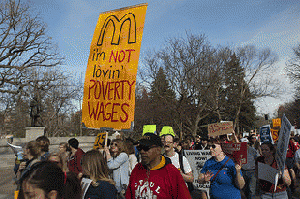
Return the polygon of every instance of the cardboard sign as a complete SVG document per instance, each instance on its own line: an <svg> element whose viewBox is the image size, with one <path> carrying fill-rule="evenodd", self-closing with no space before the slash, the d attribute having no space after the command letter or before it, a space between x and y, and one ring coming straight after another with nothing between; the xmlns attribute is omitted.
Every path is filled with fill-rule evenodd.
<svg viewBox="0 0 300 199"><path fill-rule="evenodd" d="M165 135L171 135L175 137L175 134L173 128L169 126L164 126L161 131L160 134L160 136Z"/></svg>
<svg viewBox="0 0 300 199"><path fill-rule="evenodd" d="M277 119L272 119L273 127L281 127L281 119L279 118L275 118Z"/></svg>
<svg viewBox="0 0 300 199"><path fill-rule="evenodd" d="M275 158L278 165L279 170L281 170L283 174L285 167L285 163L288 146L289 140L290 139L291 125L289 121L284 114L282 118L282 123L279 135L279 137L276 150Z"/></svg>
<svg viewBox="0 0 300 199"><path fill-rule="evenodd" d="M229 134L233 132L233 122L231 121L227 122L226 122L210 124L208 126L208 133L210 137L213 137L225 134Z"/></svg>
<svg viewBox="0 0 300 199"><path fill-rule="evenodd" d="M240 163L240 160L242 165L245 164L247 164L247 143L245 142L241 142L239 143L221 143L221 146L224 153L228 156L236 163Z"/></svg>
<svg viewBox="0 0 300 199"><path fill-rule="evenodd" d="M271 133L273 141L276 142L277 142L279 137L278 134L278 130L274 129L271 129Z"/></svg>
<svg viewBox="0 0 300 199"><path fill-rule="evenodd" d="M143 131L142 135L144 135L146 133L152 133L156 134L156 125L144 125L143 127Z"/></svg>
<svg viewBox="0 0 300 199"><path fill-rule="evenodd" d="M267 125L260 128L260 139L261 143L268 142L269 142L273 143L273 139L272 138L270 129L270 125Z"/></svg>
<svg viewBox="0 0 300 199"><path fill-rule="evenodd" d="M88 60L84 86L84 92L82 108L82 121L86 127L94 128L107 127L118 129L129 129L134 120L135 100L135 90L137 69L144 26L147 4L143 4L125 8L114 11L110 11L100 14L94 33L90 48L90 54Z"/></svg>
<svg viewBox="0 0 300 199"><path fill-rule="evenodd" d="M99 133L96 138L94 144L93 149L103 148L102 145L104 143L106 136L106 132L102 132L104 133Z"/></svg>
<svg viewBox="0 0 300 199"><path fill-rule="evenodd" d="M210 158L211 158L210 151L211 150L184 150L185 156L188 160L190 165L193 172L194 177L194 181L193 183L196 188L200 190L205 190L209 194L210 182L208 182L204 184L199 184L198 181L198 176L203 167L205 162Z"/></svg>

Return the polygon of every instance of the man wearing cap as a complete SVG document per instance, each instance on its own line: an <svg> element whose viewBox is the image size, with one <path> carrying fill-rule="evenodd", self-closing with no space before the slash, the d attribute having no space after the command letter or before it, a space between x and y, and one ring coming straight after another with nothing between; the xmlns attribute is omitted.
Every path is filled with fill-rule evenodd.
<svg viewBox="0 0 300 199"><path fill-rule="evenodd" d="M140 152L141 156L141 163L137 164L133 170L130 177L130 181L126 193L126 199L132 199L149 198L162 199L160 198L169 199L167 198L189 199L191 198L190 194L178 169L175 168L170 159L161 155L162 145L161 139L158 135L146 133L143 137L139 142L137 148Z"/></svg>
<svg viewBox="0 0 300 199"><path fill-rule="evenodd" d="M78 140L74 138L71 139L67 141L69 145L71 150L71 154L67 161L67 163L69 171L73 172L77 175L82 172L82 168L80 162L83 155L85 154L83 150L79 148L78 149L79 144Z"/></svg>

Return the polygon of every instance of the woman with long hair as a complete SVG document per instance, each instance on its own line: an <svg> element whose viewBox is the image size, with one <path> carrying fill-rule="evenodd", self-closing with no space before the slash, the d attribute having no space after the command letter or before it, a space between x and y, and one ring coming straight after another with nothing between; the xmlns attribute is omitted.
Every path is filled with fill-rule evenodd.
<svg viewBox="0 0 300 199"><path fill-rule="evenodd" d="M109 151L108 147L105 147L105 152L107 160L107 164L109 169L112 170L113 175L113 179L116 183L116 187L118 192L119 197L124 197L125 193L126 190L129 183L129 158L127 153L127 149L123 141L119 139L115 139L111 141L111 147Z"/></svg>
<svg viewBox="0 0 300 199"><path fill-rule="evenodd" d="M242 177L241 166L240 164L236 164L227 156L225 154L222 149L221 145L221 141L218 139L210 139L210 152L212 157L206 161L198 177L199 183L203 184L210 181L210 191L209 191L211 199L219 198L226 199L240 199L241 195L240 191L245 184L244 178Z"/></svg>
<svg viewBox="0 0 300 199"><path fill-rule="evenodd" d="M84 197L86 199L90 198L105 199L113 199L117 197L117 191L115 187L115 182L111 179L109 177L109 170L106 162L102 154L97 150L89 150L82 158L82 163L83 175L88 176L90 180L92 180L91 184L88 189Z"/></svg>
<svg viewBox="0 0 300 199"><path fill-rule="evenodd" d="M50 140L45 136L39 136L36 140L36 142L40 145L41 149L40 160L44 161L47 160L50 154L49 151Z"/></svg>
<svg viewBox="0 0 300 199"><path fill-rule="evenodd" d="M258 157L256 160L256 175L258 183L259 193L259 194L262 199L273 198L287 199L288 197L286 190L287 186L291 185L291 180L287 167L285 168L284 173L280 175L275 191L275 184L274 184L270 182L259 178L258 173L259 168L259 164L257 163L261 163L266 164L276 169L278 169L277 163L275 157L275 148L273 144L269 142L265 142L267 143L262 143L261 148L262 156Z"/></svg>
<svg viewBox="0 0 300 199"><path fill-rule="evenodd" d="M76 176L73 172L67 173L62 171L60 167L56 164L52 162L46 161L42 161L32 167L32 169L25 175L20 192L17 199L25 199L36 198L47 199L45 198L54 199L81 199L81 188L79 178L78 180Z"/></svg>

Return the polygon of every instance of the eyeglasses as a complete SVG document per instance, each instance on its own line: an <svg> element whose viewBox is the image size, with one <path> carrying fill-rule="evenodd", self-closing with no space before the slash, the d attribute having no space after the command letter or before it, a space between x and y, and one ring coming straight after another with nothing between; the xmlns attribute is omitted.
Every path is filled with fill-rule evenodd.
<svg viewBox="0 0 300 199"><path fill-rule="evenodd" d="M111 146L118 146L117 143L111 143Z"/></svg>
<svg viewBox="0 0 300 199"><path fill-rule="evenodd" d="M155 147L157 146L153 146L149 147L151 146L140 145L136 147L138 151L144 150L146 152L150 150L150 149Z"/></svg>
<svg viewBox="0 0 300 199"><path fill-rule="evenodd" d="M211 148L215 149L216 147L216 145L214 144L210 145L207 146L210 148Z"/></svg>

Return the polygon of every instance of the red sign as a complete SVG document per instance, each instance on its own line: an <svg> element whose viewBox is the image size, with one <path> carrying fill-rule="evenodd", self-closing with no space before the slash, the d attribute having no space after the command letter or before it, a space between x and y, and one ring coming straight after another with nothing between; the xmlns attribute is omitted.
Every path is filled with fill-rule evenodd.
<svg viewBox="0 0 300 199"><path fill-rule="evenodd" d="M241 163L242 165L247 163L247 144L246 142L242 142L240 143L223 143L221 144L223 152L232 159L235 163L239 163L241 160Z"/></svg>

